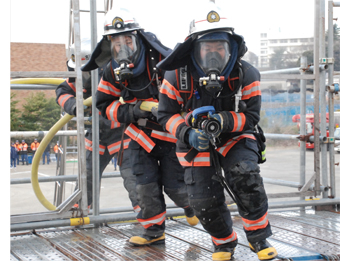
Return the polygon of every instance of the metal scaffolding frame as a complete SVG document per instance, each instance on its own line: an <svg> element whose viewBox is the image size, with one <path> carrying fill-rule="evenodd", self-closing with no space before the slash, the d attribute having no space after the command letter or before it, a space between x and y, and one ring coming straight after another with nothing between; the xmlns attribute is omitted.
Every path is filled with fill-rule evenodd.
<svg viewBox="0 0 340 261"><path fill-rule="evenodd" d="M38 178L39 182L49 182L73 180L79 180L79 189L57 207L56 211L45 212L35 214L11 216L11 231L63 226L68 226L71 218L79 218L79 225L84 224L84 217L91 215L89 223L95 225L108 222L135 219L135 213L123 213L132 210L131 208L115 208L103 210L99 210L99 119L94 99L92 100L93 116L93 174L93 211L87 209L86 182L86 170L84 138L85 134L82 90L81 63L80 15L81 11L79 7L79 0L70 0L70 25L69 46L74 43L76 65L75 72L11 72L11 78L59 77L63 78L72 77L76 78L77 116L77 131L58 131L57 136L77 135L78 155L78 176L60 176L45 178ZM334 86L333 82L334 68L331 57L325 58L325 9L325 0L314 0L314 64L312 68L313 74L306 74L311 68L307 65L306 58L302 58L299 70L300 74L294 72L290 69L261 73L261 79L299 79L301 86L300 96L301 108L301 122L300 135L306 135L305 125L306 121L306 80L314 80L314 112L321 110L321 114L315 113L315 136L326 136L325 109L326 105L325 96L327 90L329 97L329 108L330 126L334 125ZM264 182L272 184L298 188L300 192L268 194L269 198L301 197L299 201L290 201L269 203L269 208L303 207L310 206L334 206L340 204L340 198L336 198L335 189L334 150L334 130L330 128L329 137L325 142L319 139L315 139L314 160L314 172L311 179L306 181L306 159L305 142L301 140L300 153L300 181L296 182L268 179L264 178ZM97 41L97 19L96 0L90 0L91 31L91 50L93 51ZM328 28L333 28L333 7L340 7L340 2L328 0ZM22 135L43 137L47 132L12 132L10 137L16 137ZM296 139L298 135L272 134L265 134L267 139ZM97 72L92 72L92 93L95 93L98 81ZM329 144L329 153L330 181L328 181L327 160L324 156L327 144ZM329 53L333 53L333 30L329 30L329 36L328 47ZM323 199L316 201L305 201L305 196L317 196L321 194ZM104 0L105 13L112 8L112 0ZM11 180L11 184L19 184L30 183L28 179ZM178 215L184 212L180 209L175 209L168 212L168 216ZM72 205L80 200L80 210L71 210ZM103 178L121 177L119 175L105 174ZM326 69L328 70L328 86L325 85ZM236 211L236 206L231 206L230 211ZM18 88L25 87L15 85L10 88ZM40 86L40 88L51 88L51 86ZM174 204L167 208L177 208ZM26 88L39 88L32 85ZM321 163L320 160L320 147L321 149ZM100 214L114 214L112 215L100 215ZM226 200L232 202L230 198Z"/></svg>

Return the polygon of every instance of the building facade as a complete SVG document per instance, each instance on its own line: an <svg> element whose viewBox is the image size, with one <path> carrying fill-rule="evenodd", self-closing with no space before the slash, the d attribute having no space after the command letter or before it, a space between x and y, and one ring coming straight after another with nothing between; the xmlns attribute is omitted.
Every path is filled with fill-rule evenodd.
<svg viewBox="0 0 340 261"><path fill-rule="evenodd" d="M282 34L278 33L274 34L268 33L261 33L260 38L260 44L259 67L263 68L269 68L269 64L270 58L276 51L284 49L284 54L287 59L296 60L300 57L302 53L306 51L313 50L314 38L312 37L289 37L289 35Z"/></svg>

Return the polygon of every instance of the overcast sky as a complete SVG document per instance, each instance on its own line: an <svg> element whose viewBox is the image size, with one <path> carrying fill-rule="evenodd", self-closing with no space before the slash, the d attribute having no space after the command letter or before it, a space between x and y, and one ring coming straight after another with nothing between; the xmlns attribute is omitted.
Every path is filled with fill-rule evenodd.
<svg viewBox="0 0 340 261"><path fill-rule="evenodd" d="M260 40L260 32L280 32L288 37L312 37L314 32L314 0L287 0L283 1L269 0L215 0L216 4L220 5L225 11L237 33L244 36L249 51L259 54ZM60 43L67 44L69 35L69 16L70 0L10 0L10 42ZM134 12L136 18L146 31L150 31L156 34L164 44L171 48L175 46L177 42L182 42L187 35L189 27L189 23L201 4L210 0L122 0L118 1L112 0L115 5L123 3L125 7ZM81 13L81 37L90 37L90 23L89 14ZM98 14L98 33L103 31L103 15ZM80 0L80 9L88 9L90 0ZM97 10L104 10L104 0L97 0ZM340 7L335 7L334 12L334 17L340 17ZM328 1L325 1L326 26L327 30Z"/></svg>

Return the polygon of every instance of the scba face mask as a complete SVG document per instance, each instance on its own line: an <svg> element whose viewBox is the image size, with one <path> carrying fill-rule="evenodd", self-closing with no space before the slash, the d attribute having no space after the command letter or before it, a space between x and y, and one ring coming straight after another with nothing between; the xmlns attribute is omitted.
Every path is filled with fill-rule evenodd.
<svg viewBox="0 0 340 261"><path fill-rule="evenodd" d="M127 79L131 79L133 76L132 68L134 68L136 62L137 62L140 52L137 36L132 33L127 33L129 34L117 35L118 36L113 35L109 35L108 38L111 42L111 56L114 61L118 64L118 68L115 69L115 75L117 80L122 81Z"/></svg>
<svg viewBox="0 0 340 261"><path fill-rule="evenodd" d="M235 112L242 112L246 110L246 104L241 99L241 86L243 79L243 72L240 61L238 64L239 78L239 83L233 92L225 95L226 96L221 96L222 90L223 90L222 83L227 80L237 61L239 52L239 48L237 42L229 33L223 32L213 32L198 37L194 46L191 56L193 64L196 69L199 76L199 84L214 98L225 98L233 96L235 101L234 108Z"/></svg>
<svg viewBox="0 0 340 261"><path fill-rule="evenodd" d="M214 96L218 96L222 88L222 83L225 79L223 74L227 66L231 56L230 49L230 45L228 41L225 37L221 38L219 34L208 34L199 38L194 45L194 53L193 57L194 63L199 73L200 77L199 81L200 85L205 87L206 90Z"/></svg>
<svg viewBox="0 0 340 261"><path fill-rule="evenodd" d="M220 75L227 64L230 58L230 49L228 41L217 41L209 40L205 41L205 40L201 41L197 40L199 41L195 45L195 59L197 63L203 71L207 77L212 71Z"/></svg>

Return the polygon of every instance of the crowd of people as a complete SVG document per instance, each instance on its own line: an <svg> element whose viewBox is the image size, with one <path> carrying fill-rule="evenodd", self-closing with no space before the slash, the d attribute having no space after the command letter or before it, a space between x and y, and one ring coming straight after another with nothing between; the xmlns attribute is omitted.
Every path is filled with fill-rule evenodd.
<svg viewBox="0 0 340 261"><path fill-rule="evenodd" d="M10 168L16 168L16 166L20 164L20 162L24 165L30 165L32 164L32 160L37 150L40 145L40 141L39 143L36 137L29 147L25 140L22 140L21 143L17 139L15 142L11 140L10 155ZM62 154L62 150L61 145L60 146L58 141L54 146L52 152L51 150L51 144L48 144L45 149L42 156L42 162L44 166L46 164L44 163L50 164L51 160L51 156L50 158L51 153L54 152L56 159L60 159L60 155Z"/></svg>

